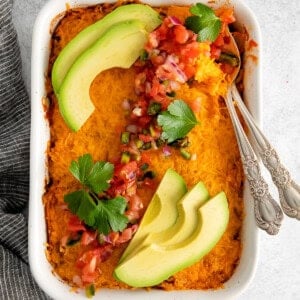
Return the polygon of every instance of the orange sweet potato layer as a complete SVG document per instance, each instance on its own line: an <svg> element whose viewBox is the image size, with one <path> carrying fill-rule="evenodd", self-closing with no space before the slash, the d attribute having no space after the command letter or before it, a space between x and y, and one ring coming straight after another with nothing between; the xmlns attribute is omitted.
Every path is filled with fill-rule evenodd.
<svg viewBox="0 0 300 300"><path fill-rule="evenodd" d="M96 110L83 127L76 133L70 131L64 122L59 112L57 101L52 90L50 73L52 65L60 50L82 29L99 19L113 8L109 5L69 10L54 31L53 36L47 83L48 95L50 102L47 112L47 117L50 123L51 137L48 150L49 180L43 199L45 205L48 234L47 257L57 274L72 285L72 278L79 272L74 265L81 251L80 243L65 249L60 247L60 240L66 233L66 225L70 214L64 209L65 205L63 199L64 194L74 190L79 186L68 170L71 161L86 153L90 153L95 160L111 160L119 155L119 134L126 123L126 117L121 105L124 98L136 99L134 91L134 70L113 69L102 73L96 77L89 91ZM197 155L197 160L187 161L175 151L170 158L163 157L162 151L148 150L151 161L151 169L157 173L156 185L159 181L167 168L173 168L183 176L189 187L200 181L204 182L213 196L223 189L228 197L230 212L230 219L228 227L223 237L212 251L200 261L194 265L176 274L159 286L165 290L221 288L224 282L231 277L239 261L242 247L240 237L243 218L243 203L242 196L243 176L239 153L230 119L224 103L217 95L212 95L209 84L191 88L185 84L176 95L188 102L197 97L201 97L201 111L197 117L202 126L196 126L189 135L191 146L188 151ZM122 245L114 251L111 257L101 265L101 275L96 284L97 288L105 287L112 288L129 288L118 282L112 277L112 273L126 245ZM181 7L168 7L161 10L170 15L176 15L181 18L188 14L188 9ZM137 191L142 196L145 207L151 198L154 190Z"/></svg>

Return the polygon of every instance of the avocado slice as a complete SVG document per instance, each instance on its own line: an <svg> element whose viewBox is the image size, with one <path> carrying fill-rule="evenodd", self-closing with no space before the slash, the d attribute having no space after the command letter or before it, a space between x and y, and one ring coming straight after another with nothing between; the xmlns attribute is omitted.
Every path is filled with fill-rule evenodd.
<svg viewBox="0 0 300 300"><path fill-rule="evenodd" d="M129 259L118 265L114 271L114 277L133 287L145 287L157 285L179 271L187 267L192 265L198 261L214 247L220 239L225 231L229 220L229 212L227 199L225 193L221 192L198 209L198 214L197 218L199 223L196 229L186 240L166 246L158 243L153 243L144 247Z"/></svg>
<svg viewBox="0 0 300 300"><path fill-rule="evenodd" d="M186 185L182 177L178 173L171 169L168 169L161 181L143 217L138 230L121 257L120 262L125 260L140 245L147 235L151 232L153 233L162 231L172 226L178 217L177 203L187 191Z"/></svg>
<svg viewBox="0 0 300 300"><path fill-rule="evenodd" d="M84 29L71 40L63 49L60 53L55 62L52 69L52 83L55 93L57 94L68 71L77 58L86 50L90 47L113 25L120 22L130 20L139 20L145 24L145 29L148 33L152 31L161 24L161 19L159 14L153 9L150 6L142 4L127 4L129 5L124 5L117 8L98 21ZM123 48L126 45L122 45Z"/></svg>
<svg viewBox="0 0 300 300"><path fill-rule="evenodd" d="M103 71L114 67L129 68L138 57L147 39L148 34L145 30L142 22L134 20L130 20L115 24L108 29L95 44L83 53L75 62L70 69L65 78L57 95L58 99L60 112L66 123L73 131L78 131L95 109L90 97L89 92L90 86L96 75Z"/></svg>
<svg viewBox="0 0 300 300"><path fill-rule="evenodd" d="M129 259L136 253L145 246L154 243L160 244L164 246L175 244L180 242L188 238L193 232L197 228L198 222L197 213L197 209L206 202L209 198L209 194L203 182L199 182L187 193L183 196L181 200L177 203L178 217L174 225L169 227L162 231L149 233L142 243L133 250L125 259Z"/></svg>

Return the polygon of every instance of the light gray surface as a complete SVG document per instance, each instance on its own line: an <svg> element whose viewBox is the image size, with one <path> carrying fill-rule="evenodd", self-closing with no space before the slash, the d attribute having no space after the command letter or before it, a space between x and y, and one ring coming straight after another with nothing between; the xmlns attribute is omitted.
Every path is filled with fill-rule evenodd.
<svg viewBox="0 0 300 300"><path fill-rule="evenodd" d="M263 123L264 131L279 154L283 162L291 172L296 182L300 183L300 54L300 0L244 0L256 15L262 31L263 71L262 75L263 95ZM260 235L260 252L258 266L254 280L246 291L238 299L300 299L300 222L285 217L279 236L267 236L263 231ZM13 17L18 34L23 62L23 73L29 92L30 86L30 64L32 27L37 13L46 1L42 0L15 0ZM271 191L275 197L277 191L271 187Z"/></svg>

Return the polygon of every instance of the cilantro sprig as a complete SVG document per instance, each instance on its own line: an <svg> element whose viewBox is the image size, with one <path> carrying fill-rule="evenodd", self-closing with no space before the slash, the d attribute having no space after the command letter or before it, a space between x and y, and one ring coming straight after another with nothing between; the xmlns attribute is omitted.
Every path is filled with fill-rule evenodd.
<svg viewBox="0 0 300 300"><path fill-rule="evenodd" d="M100 161L94 164L92 158L90 154L86 154L78 158L78 162L72 161L69 169L75 178L85 186L94 192L98 194L108 189L109 185L108 181L112 178L114 167L111 163Z"/></svg>
<svg viewBox="0 0 300 300"><path fill-rule="evenodd" d="M78 181L83 185L83 189L70 193L64 196L64 200L68 205L71 212L79 217L87 225L106 235L111 231L122 231L127 225L128 219L124 214L127 204L125 198L118 196L112 199L105 200L99 198L99 194L103 193L110 187L109 180L113 177L114 167L111 163L101 161L94 163L90 154L86 154L78 158L78 161L72 161L69 170Z"/></svg>
<svg viewBox="0 0 300 300"><path fill-rule="evenodd" d="M185 26L189 29L198 34L197 40L200 42L211 41L209 42L214 42L218 36L220 32L221 28L221 21L215 14L213 10L209 7L201 3L198 3L190 8L190 11L193 15L189 17L185 20Z"/></svg>
<svg viewBox="0 0 300 300"><path fill-rule="evenodd" d="M177 99L173 101L168 107L167 110L158 115L157 121L160 126L162 126L163 131L161 137L169 143L171 143L178 139L185 137L194 127L195 125L199 124L193 112L189 106L182 100Z"/></svg>

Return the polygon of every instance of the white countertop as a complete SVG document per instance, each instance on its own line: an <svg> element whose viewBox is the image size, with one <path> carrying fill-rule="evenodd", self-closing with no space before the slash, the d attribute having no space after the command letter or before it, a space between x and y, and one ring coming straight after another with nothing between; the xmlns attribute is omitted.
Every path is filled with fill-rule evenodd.
<svg viewBox="0 0 300 300"><path fill-rule="evenodd" d="M300 0L244 0L254 12L261 27L263 43L262 47L263 55L262 67L263 105L263 122L264 132L278 152L283 163L287 166L296 182L300 183L300 49ZM260 252L257 271L254 279L246 291L238 299L270 299L275 300L300 299L300 222L285 217L280 233L276 236L269 236L262 231L260 235ZM18 34L23 62L23 75L29 92L30 76L31 34L34 21L38 12L46 0L14 0L13 18ZM271 187L272 194L277 198L277 191Z"/></svg>

